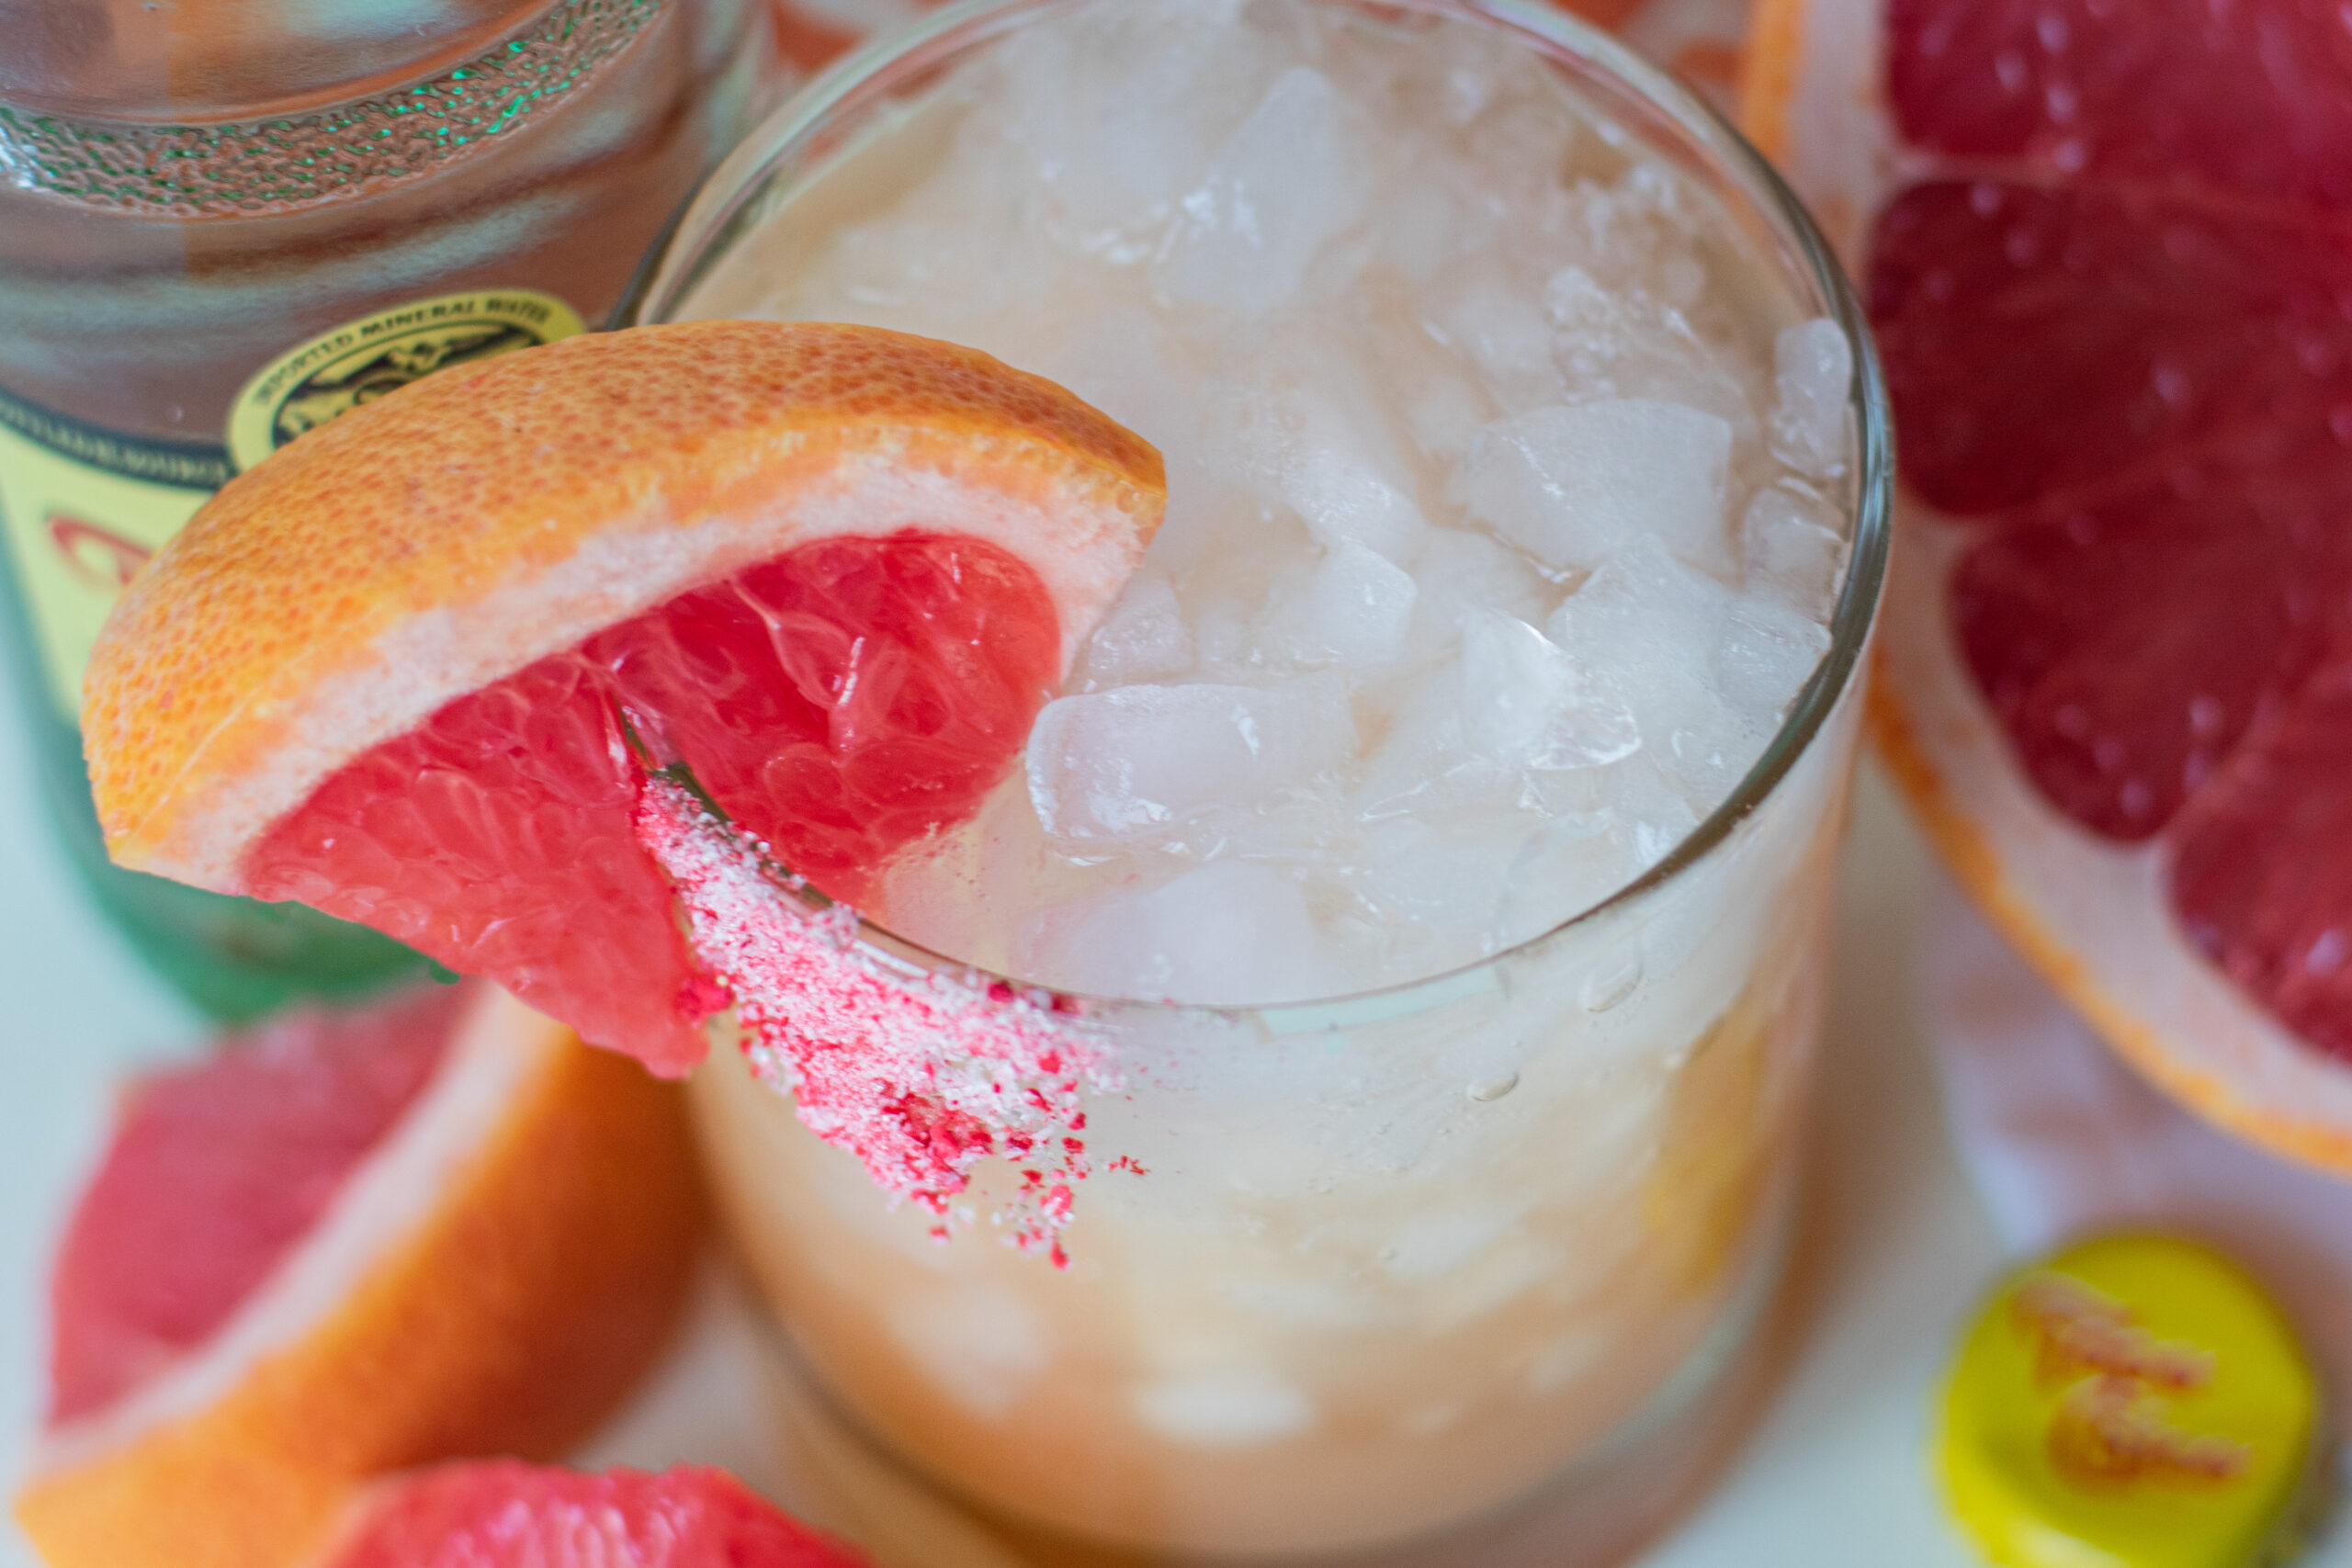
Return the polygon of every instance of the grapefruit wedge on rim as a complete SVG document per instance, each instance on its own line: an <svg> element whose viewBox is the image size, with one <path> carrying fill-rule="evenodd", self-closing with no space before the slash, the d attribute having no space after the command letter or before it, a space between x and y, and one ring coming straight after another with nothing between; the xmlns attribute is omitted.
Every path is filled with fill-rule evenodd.
<svg viewBox="0 0 2352 1568"><path fill-rule="evenodd" d="M588 336L426 378L295 443L225 488L132 583L105 627L85 683L85 739L98 811L117 861L216 890L303 902L383 931L460 972L489 975L542 1010L671 1076L692 1068L729 988L691 953L671 882L638 831L650 781L683 770L741 835L832 897L854 903L886 861L972 811L1017 758L1035 714L1132 572L1164 509L1164 470L1154 449L1058 388L970 350L866 327L709 321Z"/></svg>
<svg viewBox="0 0 2352 1568"><path fill-rule="evenodd" d="M1891 580L1875 702L1881 749L1961 881L2069 998L2146 1076L2222 1124L2305 1162L2352 1173L2352 34L2336 6L2260 0L2223 7L2177 0L1763 0L1753 36L1743 117L1862 276L1894 409L1907 516Z"/></svg>
<svg viewBox="0 0 2352 1568"><path fill-rule="evenodd" d="M800 1524L723 1471L684 1465L653 1474L623 1469L589 1473L505 1461L449 1464L379 1483L354 1504L339 1536L314 1568L865 1568L865 1559L851 1548Z"/></svg>
<svg viewBox="0 0 2352 1568"><path fill-rule="evenodd" d="M458 1456L513 1452L551 1458L573 1445L625 1395L666 1341L681 1312L703 1232L702 1201L679 1092L484 984L405 995L362 1013L303 1012L275 1023L197 1063L149 1075L128 1093L109 1150L75 1209L52 1276L52 1406L17 1516L52 1568L289 1568L318 1551L356 1489L379 1475Z"/></svg>

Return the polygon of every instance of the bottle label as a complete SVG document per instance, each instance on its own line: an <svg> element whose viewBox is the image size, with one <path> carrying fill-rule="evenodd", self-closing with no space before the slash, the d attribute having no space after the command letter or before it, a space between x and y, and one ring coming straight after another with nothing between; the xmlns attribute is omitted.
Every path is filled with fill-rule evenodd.
<svg viewBox="0 0 2352 1568"><path fill-rule="evenodd" d="M246 383L232 404L227 434L228 450L241 472L302 434L434 371L581 334L586 324L572 308L553 295L521 289L491 289L447 295L388 310L331 330L281 355Z"/></svg>
<svg viewBox="0 0 2352 1568"><path fill-rule="evenodd" d="M232 404L225 446L141 438L88 424L0 391L0 524L47 683L62 715L78 724L82 675L100 627L121 589L142 562L182 527L217 488L296 436L435 370L579 334L586 324L572 308L552 295L520 289L491 289L443 296L378 312L323 333L280 355L250 380Z"/></svg>
<svg viewBox="0 0 2352 1568"><path fill-rule="evenodd" d="M0 391L0 532L5 532L11 567L26 601L33 642L54 700L70 722L79 723L81 677L88 653L115 599L141 564L181 526L233 471L227 452L220 446L147 440L114 433L51 412Z"/></svg>

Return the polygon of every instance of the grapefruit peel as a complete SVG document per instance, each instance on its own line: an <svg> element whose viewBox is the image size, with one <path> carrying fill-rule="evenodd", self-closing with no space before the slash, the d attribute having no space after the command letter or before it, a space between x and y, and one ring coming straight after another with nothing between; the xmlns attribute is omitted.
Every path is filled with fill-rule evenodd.
<svg viewBox="0 0 2352 1568"><path fill-rule="evenodd" d="M1164 503L1164 473L1156 450L1058 389L972 351L872 328L714 321L586 335L428 377L304 437L226 487L137 577L108 618L85 677L83 723L96 802L118 863L225 893L242 893L244 852L334 773L376 744L413 730L445 705L695 587L824 537L876 533L879 520L936 516L1023 560L1043 579L1059 612L1064 668L1130 575Z"/></svg>
<svg viewBox="0 0 2352 1568"><path fill-rule="evenodd" d="M354 1489L374 1476L464 1454L512 1452L550 1459L579 1440L625 1394L671 1335L701 1247L703 1205L679 1092L618 1055L585 1049L565 1028L481 986L433 1079L341 1188L324 1217L202 1348L109 1404L44 1433L15 1509L51 1568L288 1568L319 1549Z"/></svg>
<svg viewBox="0 0 2352 1568"><path fill-rule="evenodd" d="M2352 1072L2282 1026L2187 941L2167 898L2160 853L2145 842L2110 844L2069 821L2031 786L1989 704L1960 658L1949 592L1973 530L1904 490L1869 702L1873 747L1950 872L1995 925L2115 1050L2148 1079L2219 1126L2299 1162L2352 1176ZM1928 156L1899 145L1887 96L1883 0L1758 0L1737 112L1744 130L1805 199L1848 266L1863 271L1871 223L1897 190L1930 171Z"/></svg>
<svg viewBox="0 0 2352 1568"><path fill-rule="evenodd" d="M682 1074L704 1055L709 1017L732 1003L763 1077L796 1091L803 1123L861 1158L883 1189L945 1216L978 1158L999 1154L1022 1169L1016 1240L1048 1247L1085 1168L1080 1086L1107 1081L1094 1047L1030 1001L944 978L886 974L851 941L819 941L762 843L860 807L760 792L775 771L880 769L916 804L905 812L886 794L855 864L805 871L849 883L964 809L1016 758L1027 722L983 724L963 753L913 747L868 763L860 736L933 738L938 716L1044 701L1133 571L1165 508L1165 472L1157 451L1061 389L964 348L865 327L715 321L583 338L420 381L290 446L227 489L159 556L116 611L91 668L85 717L95 793L116 859L225 891L296 896L413 942L453 968L476 967L662 1072ZM741 826L701 818L662 773L682 763ZM898 683L918 641L941 661L944 687ZM771 682L817 714L813 745L794 708L760 706ZM820 614L790 595L819 583Z"/></svg>

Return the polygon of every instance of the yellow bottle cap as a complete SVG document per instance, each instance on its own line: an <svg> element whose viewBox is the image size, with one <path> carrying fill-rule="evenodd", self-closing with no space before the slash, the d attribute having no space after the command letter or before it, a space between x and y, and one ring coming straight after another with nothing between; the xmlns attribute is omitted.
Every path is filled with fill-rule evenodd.
<svg viewBox="0 0 2352 1568"><path fill-rule="evenodd" d="M1993 1294L1968 1331L1943 1395L1937 1460L1953 1512L1987 1557L2007 1568L2245 1568L2276 1561L2290 1547L2314 1476L2320 1404L2316 1376L2289 1322L2252 1278L2209 1248L2171 1236L2125 1234L2086 1242L2012 1274Z"/></svg>

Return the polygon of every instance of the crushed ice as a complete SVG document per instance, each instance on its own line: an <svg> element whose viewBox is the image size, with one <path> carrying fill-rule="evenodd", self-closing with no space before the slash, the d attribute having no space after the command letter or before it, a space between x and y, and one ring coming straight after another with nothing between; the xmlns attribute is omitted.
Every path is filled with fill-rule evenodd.
<svg viewBox="0 0 2352 1568"><path fill-rule="evenodd" d="M1268 1000L1407 981L1524 939L1592 904L1658 860L1724 799L1767 745L1826 649L1851 506L1850 345L1836 323L1762 308L1712 197L1483 29L1390 24L1349 7L1259 7L1230 0L1118 0L1014 37L957 78L950 150L763 282L728 313L865 321L967 343L1071 385L1169 456L1171 511L1147 564L1034 730L1023 768L958 839L892 876L879 911L899 931L980 964L1080 990L1214 1003Z"/></svg>

